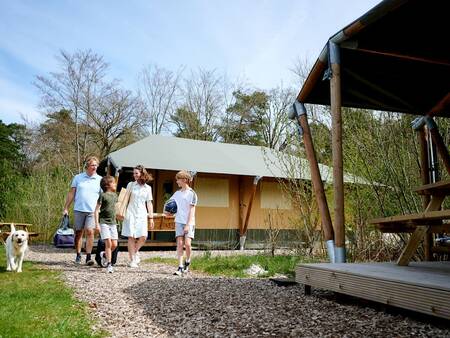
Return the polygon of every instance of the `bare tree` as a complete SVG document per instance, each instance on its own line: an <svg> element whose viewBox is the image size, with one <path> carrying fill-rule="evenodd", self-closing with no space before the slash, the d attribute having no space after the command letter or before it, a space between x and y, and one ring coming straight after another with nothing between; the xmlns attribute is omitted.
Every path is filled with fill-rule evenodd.
<svg viewBox="0 0 450 338"><path fill-rule="evenodd" d="M268 96L268 103L264 113L262 128L262 136L265 146L278 150L282 150L286 145L287 134L289 131L290 124L287 115L289 109L295 99L294 90L290 88L284 88L281 86L269 91Z"/></svg>
<svg viewBox="0 0 450 338"><path fill-rule="evenodd" d="M169 119L176 111L179 98L179 82L184 68L180 68L176 73L154 65L150 65L142 70L141 74L139 75L140 91L145 106L149 131L152 134L159 134L167 127L167 123Z"/></svg>
<svg viewBox="0 0 450 338"><path fill-rule="evenodd" d="M217 140L218 135L217 130L217 124L224 109L223 77L216 75L215 71L199 69L197 72L191 72L190 78L184 79L182 90L183 99L181 105L182 109L177 111L171 118L172 123L177 127L178 122L182 117L177 115L181 112L189 112L188 116L195 117L191 120L200 122L201 128L196 128L203 131L201 135L193 133L192 137L194 138L213 141ZM179 135L179 129L174 133ZM189 135L189 132L184 135ZM197 122L193 124L198 125Z"/></svg>
<svg viewBox="0 0 450 338"><path fill-rule="evenodd" d="M132 96L131 92L120 89L117 80L111 81L105 81L108 65L101 57L90 50L86 51L78 51L72 54L62 51L58 59L60 64L59 72L51 73L47 76L37 76L35 84L41 93L41 106L48 113L53 113L57 111L67 111L74 123L74 130L64 130L65 134L75 133L76 161L76 167L80 172L82 159L89 153L95 153L104 156L116 146L119 140L128 134L141 131L140 126L145 118L143 114L144 110L139 99ZM54 133L54 128L57 124L52 127Z"/></svg>
<svg viewBox="0 0 450 338"><path fill-rule="evenodd" d="M81 160L84 156L86 152L85 146L87 142L85 133L85 140L81 143L80 127L80 123L85 120L91 109L95 95L96 88L101 82L105 75L108 65L102 57L89 50L85 51L77 51L73 55L62 50L57 58L60 66L60 71L50 73L49 76L37 76L35 85L41 93L41 106L49 113L62 110L70 111L73 115L73 119L75 123L75 133L78 170L81 170Z"/></svg>
<svg viewBox="0 0 450 338"><path fill-rule="evenodd" d="M145 116L144 110L144 105L139 97L133 96L132 92L118 88L106 86L105 91L96 99L96 108L91 110L88 116L91 137L93 141L97 146L100 156L104 157L121 146L125 145L134 141L134 135L143 133L143 129L145 122L142 116Z"/></svg>

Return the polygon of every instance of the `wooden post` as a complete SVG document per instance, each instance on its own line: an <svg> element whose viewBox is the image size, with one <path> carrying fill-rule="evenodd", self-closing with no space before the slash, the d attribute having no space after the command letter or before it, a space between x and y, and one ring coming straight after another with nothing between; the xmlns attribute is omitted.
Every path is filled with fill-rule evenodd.
<svg viewBox="0 0 450 338"><path fill-rule="evenodd" d="M303 141L307 158L310 165L310 171L312 183L321 218L324 235L326 241L330 240L334 240L334 235L330 213L324 190L324 186L321 177L317 160L306 114L303 114L298 117L298 121L303 131Z"/></svg>
<svg viewBox="0 0 450 338"><path fill-rule="evenodd" d="M342 127L341 104L341 80L340 71L339 48L336 43L329 41L329 50L331 69L332 73L330 81L330 97L332 120L332 144L333 166L334 205L334 225L336 254L336 262L340 263L345 262L345 230L344 207L343 165L342 142Z"/></svg>
<svg viewBox="0 0 450 338"><path fill-rule="evenodd" d="M240 249L243 250L244 248L247 230L248 228L249 218L251 213L254 197L255 197L258 183L262 177L260 176L255 176L253 182L252 191L250 197L247 210L245 219L242 230L240 234Z"/></svg>
<svg viewBox="0 0 450 338"><path fill-rule="evenodd" d="M310 174L316 200L319 208L324 236L326 243L328 255L331 263L335 263L334 246L334 233L326 197L314 148L306 113L306 109L303 103L296 101L293 105L288 117L293 120L296 119L299 125L299 132L303 140L306 154L310 167Z"/></svg>
<svg viewBox="0 0 450 338"><path fill-rule="evenodd" d="M428 152L428 146L426 138L426 131L424 127L421 127L418 132L418 138L420 149L420 158L421 180L423 186L430 183L429 175ZM431 250L433 243L432 233L430 233L425 236L424 242L424 246L425 260L429 262L432 258L432 254ZM422 195L423 205L423 210L426 209L430 201L430 196L427 194Z"/></svg>

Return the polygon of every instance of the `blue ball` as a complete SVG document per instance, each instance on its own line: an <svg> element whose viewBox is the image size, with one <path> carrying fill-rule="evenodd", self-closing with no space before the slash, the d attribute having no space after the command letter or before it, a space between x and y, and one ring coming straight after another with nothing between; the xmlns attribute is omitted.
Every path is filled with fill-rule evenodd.
<svg viewBox="0 0 450 338"><path fill-rule="evenodd" d="M176 214L177 212L177 204L175 200L173 199L169 199L164 206L164 212L172 214Z"/></svg>

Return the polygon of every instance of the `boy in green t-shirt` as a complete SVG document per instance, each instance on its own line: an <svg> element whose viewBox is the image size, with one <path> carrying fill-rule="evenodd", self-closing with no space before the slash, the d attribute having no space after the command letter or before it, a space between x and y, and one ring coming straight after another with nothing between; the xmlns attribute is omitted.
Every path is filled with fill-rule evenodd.
<svg viewBox="0 0 450 338"><path fill-rule="evenodd" d="M118 244L118 236L115 206L118 200L116 192L116 183L114 177L108 175L102 178L100 184L103 191L98 199L95 214L95 219L97 230L99 230L102 239L105 243L105 253L107 262L107 266L106 268L108 273L112 273L114 270L111 261L112 251L114 251Z"/></svg>

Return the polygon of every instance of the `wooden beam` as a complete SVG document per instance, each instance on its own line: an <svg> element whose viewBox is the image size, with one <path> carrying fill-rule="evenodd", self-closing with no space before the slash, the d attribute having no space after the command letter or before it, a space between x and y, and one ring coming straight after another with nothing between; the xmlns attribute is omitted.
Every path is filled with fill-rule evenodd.
<svg viewBox="0 0 450 338"><path fill-rule="evenodd" d="M428 230L429 226L417 226L410 238L407 245L402 252L399 259L398 258L397 264L401 266L407 266L415 253L420 243L426 234Z"/></svg>
<svg viewBox="0 0 450 338"><path fill-rule="evenodd" d="M333 174L334 198L334 223L335 243L336 249L343 248L345 251L345 230L344 205L343 163L342 142L342 123L341 106L342 102L341 93L341 70L339 58L339 48L336 44L330 43L329 48L332 76L330 80L330 92L332 123L332 140Z"/></svg>
<svg viewBox="0 0 450 338"><path fill-rule="evenodd" d="M407 245L398 259L397 264L401 266L407 266L412 258L421 242L426 236L429 231L430 226L426 225L417 226L410 238ZM439 212L439 210L445 197L444 195L439 195L435 196L432 196L430 201L424 213L435 212Z"/></svg>
<svg viewBox="0 0 450 338"><path fill-rule="evenodd" d="M362 48L356 48L356 50L367 53L393 57L405 60L416 61L425 63L442 65L449 66L450 64L445 60L432 59L428 58L413 56L392 52L386 52L373 50Z"/></svg>
<svg viewBox="0 0 450 338"><path fill-rule="evenodd" d="M310 171L312 183L321 218L322 226L324 233L324 238L326 241L330 240L334 240L334 233L331 218L322 180L315 152L310 129L306 113L298 116L298 121L303 131L303 141L307 158L310 166Z"/></svg>
<svg viewBox="0 0 450 338"><path fill-rule="evenodd" d="M246 234L248 227L249 220L255 195L256 195L257 185L261 178L260 176L255 176L253 182L252 191L250 197L247 210L245 219L242 231L239 235L244 236Z"/></svg>

